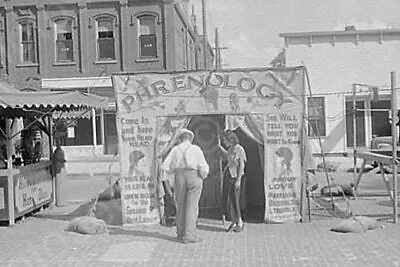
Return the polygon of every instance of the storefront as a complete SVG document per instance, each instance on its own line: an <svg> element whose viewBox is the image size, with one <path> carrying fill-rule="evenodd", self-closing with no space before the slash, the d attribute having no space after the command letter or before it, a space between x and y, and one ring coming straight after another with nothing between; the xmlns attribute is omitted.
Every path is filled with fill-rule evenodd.
<svg viewBox="0 0 400 267"><path fill-rule="evenodd" d="M217 152L222 132L228 129L233 130L237 133L249 159L246 167L247 191L247 207L252 216L259 217L266 222L280 222L299 221L302 215L302 191L306 167L305 124L303 119L305 111L305 67L272 69L240 69L234 70L128 74L117 74L112 77L117 103L117 126L119 141L122 190L122 223L128 225L158 223L163 213L158 201L163 193L160 184L164 176L159 168L163 158L173 145L176 131L184 127L191 129L195 134L194 143L201 147L210 166L210 173L204 183L200 204L200 216L208 216L213 213L217 213L221 205L222 175L223 163ZM144 157L134 157L134 155L144 155Z"/></svg>
<svg viewBox="0 0 400 267"><path fill-rule="evenodd" d="M54 113L60 114L74 111L82 114L93 108L103 108L107 103L107 99L78 92L15 92L13 93L0 93L0 106L1 136L3 141L1 161L3 169L0 169L0 221L7 221L10 225L14 224L15 219L49 204L54 200L56 194L52 159L54 133L55 126L54 122L58 118L53 118ZM44 146L44 140L43 135L47 135L48 144L47 146L49 157L45 159L42 157ZM21 130L16 130L14 126L20 117L24 120L24 125ZM12 141L20 137L17 143Z"/></svg>
<svg viewBox="0 0 400 267"><path fill-rule="evenodd" d="M115 120L115 102L111 80L111 76L103 76L99 77L79 77L57 78L44 78L41 85L43 89L51 91L78 91L92 94L108 98L108 104L103 110L93 110L74 122L69 124L71 118L63 117L64 122L70 126L60 129L64 134L63 144L66 155L70 158L81 158L106 155L113 155L117 153L117 138Z"/></svg>

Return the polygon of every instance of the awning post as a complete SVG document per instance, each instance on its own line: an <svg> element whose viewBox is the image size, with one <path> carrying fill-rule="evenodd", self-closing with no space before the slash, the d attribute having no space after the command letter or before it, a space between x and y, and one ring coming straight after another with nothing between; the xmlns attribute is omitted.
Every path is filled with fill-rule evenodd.
<svg viewBox="0 0 400 267"><path fill-rule="evenodd" d="M14 190L13 177L12 150L13 152L12 146L11 131L12 119L6 119L6 130L7 140L6 138L7 146L7 150L6 148L7 154L7 181L8 187L7 185L8 197L8 213L9 225L14 225L15 214L14 211Z"/></svg>
<svg viewBox="0 0 400 267"><path fill-rule="evenodd" d="M93 131L92 130L93 137L92 135L93 141L93 154L95 157L96 153L97 140L96 117L95 110L93 107L91 110L92 123L92 127Z"/></svg>

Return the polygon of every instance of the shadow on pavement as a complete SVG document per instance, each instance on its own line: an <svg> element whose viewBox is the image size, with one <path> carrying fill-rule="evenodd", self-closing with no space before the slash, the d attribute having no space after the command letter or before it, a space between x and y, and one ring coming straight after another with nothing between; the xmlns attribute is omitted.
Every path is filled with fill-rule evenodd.
<svg viewBox="0 0 400 267"><path fill-rule="evenodd" d="M146 237L151 238L160 239L168 241L176 242L180 243L175 236L170 236L162 234L158 232L152 232L140 230L126 230L118 228L111 228L109 232L110 235L128 235L140 237Z"/></svg>
<svg viewBox="0 0 400 267"><path fill-rule="evenodd" d="M210 225L198 224L197 229L206 231L217 232L225 232L225 229L221 226L219 227Z"/></svg>
<svg viewBox="0 0 400 267"><path fill-rule="evenodd" d="M111 225L122 226L122 218L121 199L111 199L113 200L101 201L97 202L95 209L95 213L96 218L101 219L105 221L107 225ZM95 199L90 201L82 204L76 209L71 212L66 214L61 212L57 208L49 210L44 211L35 215L35 217L40 218L69 221L75 218L83 216L88 216L93 206Z"/></svg>

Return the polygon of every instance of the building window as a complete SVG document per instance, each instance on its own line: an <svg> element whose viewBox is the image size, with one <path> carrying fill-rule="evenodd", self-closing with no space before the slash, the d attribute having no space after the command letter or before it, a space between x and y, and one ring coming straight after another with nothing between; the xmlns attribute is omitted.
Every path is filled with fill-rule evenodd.
<svg viewBox="0 0 400 267"><path fill-rule="evenodd" d="M308 110L308 134L310 137L325 136L326 136L326 129L325 106L325 101L324 97L309 97L308 100L307 104Z"/></svg>
<svg viewBox="0 0 400 267"><path fill-rule="evenodd" d="M115 60L115 45L114 22L114 18L110 17L105 17L97 19L97 60Z"/></svg>
<svg viewBox="0 0 400 267"><path fill-rule="evenodd" d="M59 62L68 61L72 61L74 60L73 53L73 33L72 31L73 27L73 23L71 19L59 19L55 21L55 29L56 57L56 61Z"/></svg>
<svg viewBox="0 0 400 267"><path fill-rule="evenodd" d="M138 33L139 45L139 57L144 58L157 58L157 53L156 22L156 17L152 15L143 15L138 18L139 29Z"/></svg>
<svg viewBox="0 0 400 267"><path fill-rule="evenodd" d="M35 63L37 62L36 55L36 38L34 22L30 21L19 22L20 47L20 62L23 63Z"/></svg>

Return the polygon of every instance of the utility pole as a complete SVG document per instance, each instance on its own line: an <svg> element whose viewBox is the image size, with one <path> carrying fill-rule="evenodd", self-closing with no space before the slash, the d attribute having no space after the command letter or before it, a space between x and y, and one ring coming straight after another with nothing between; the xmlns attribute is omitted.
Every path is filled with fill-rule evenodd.
<svg viewBox="0 0 400 267"><path fill-rule="evenodd" d="M398 213L398 189L397 170L397 166L396 162L397 160L397 144L398 138L397 127L395 121L395 119L397 115L397 106L396 87L396 72L391 72L391 88L392 98L391 102L392 120L392 146L393 168L393 203L394 223L398 222L397 221Z"/></svg>
<svg viewBox="0 0 400 267"><path fill-rule="evenodd" d="M220 69L221 65L220 58L219 43L218 28L215 28L215 69Z"/></svg>
<svg viewBox="0 0 400 267"><path fill-rule="evenodd" d="M222 68L222 63L221 50L224 49L229 49L226 47L220 47L219 42L219 33L218 28L215 28L215 63L215 67L217 70Z"/></svg>
<svg viewBox="0 0 400 267"><path fill-rule="evenodd" d="M204 69L207 69L207 52L208 48L207 43L208 45L207 38L207 32L206 7L206 0L202 0L202 13L203 19L202 17L203 23L203 51Z"/></svg>

